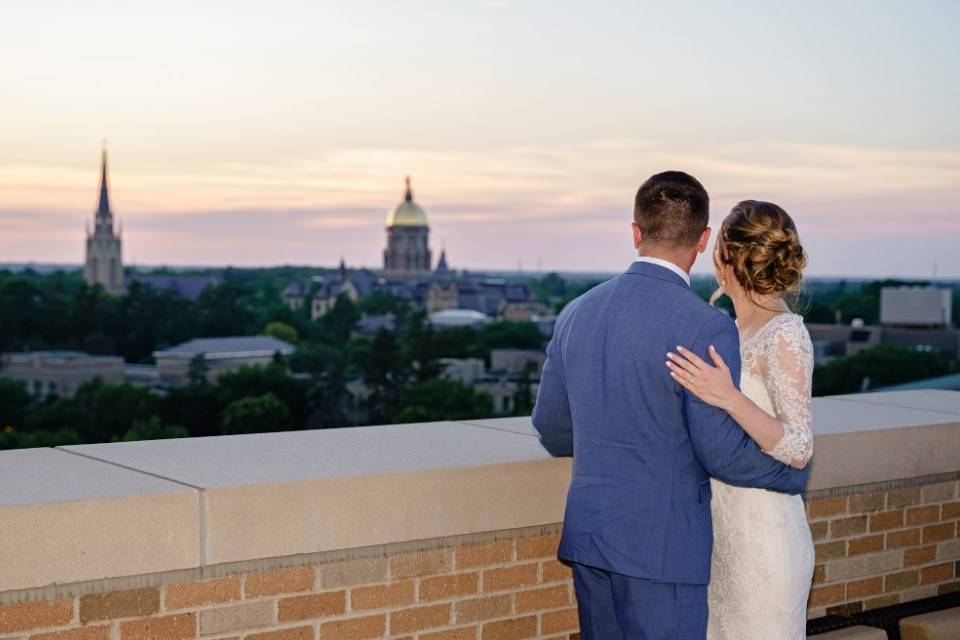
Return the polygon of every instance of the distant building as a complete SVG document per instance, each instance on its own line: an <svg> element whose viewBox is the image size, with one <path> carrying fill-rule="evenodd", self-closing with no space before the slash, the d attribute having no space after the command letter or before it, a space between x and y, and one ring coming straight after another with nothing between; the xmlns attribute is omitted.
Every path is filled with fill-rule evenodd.
<svg viewBox="0 0 960 640"><path fill-rule="evenodd" d="M485 376L485 365L483 359L479 358L440 358L438 361L443 368L442 377L447 379L456 380L468 385L472 385Z"/></svg>
<svg viewBox="0 0 960 640"><path fill-rule="evenodd" d="M431 323L438 328L460 327L471 326L481 326L490 322L492 318L482 313L477 311L466 309L448 309L430 314L429 319Z"/></svg>
<svg viewBox="0 0 960 640"><path fill-rule="evenodd" d="M543 366L547 356L542 350L522 349L492 349L491 354L491 364L490 369L494 371L503 372L512 377L522 377L528 374L533 379L539 379L542 373Z"/></svg>
<svg viewBox="0 0 960 640"><path fill-rule="evenodd" d="M952 322L952 290L947 288L902 286L900 287L885 287L881 289L881 297L880 320L881 324L902 327L931 328L943 328L950 327Z"/></svg>
<svg viewBox="0 0 960 640"><path fill-rule="evenodd" d="M89 285L100 284L110 294L120 294L124 293L124 284L120 233L114 231L113 216L109 202L107 175L107 155L105 147L102 152L100 193L98 207L96 211L94 231L92 235L88 227L86 237L86 252L84 278Z"/></svg>
<svg viewBox="0 0 960 640"><path fill-rule="evenodd" d="M384 252L384 274L388 276L407 276L428 275L431 270L431 253L429 247L429 228L424 210L414 202L409 177L407 177L404 200L394 207L388 215L386 225L387 246Z"/></svg>
<svg viewBox="0 0 960 640"><path fill-rule="evenodd" d="M222 277L215 275L188 275L144 274L131 274L125 288L128 293L132 283L136 282L143 286L148 286L158 291L168 291L181 298L192 301L198 300L205 290L212 286L217 286L223 283Z"/></svg>
<svg viewBox="0 0 960 640"><path fill-rule="evenodd" d="M118 356L102 356L73 351L36 351L0 354L0 376L10 378L24 382L28 391L35 396L42 398L53 395L69 398L73 396L79 387L97 378L109 383L118 384L125 380L124 360Z"/></svg>
<svg viewBox="0 0 960 640"><path fill-rule="evenodd" d="M196 358L200 359L208 381L213 381L223 373L236 370L244 366L263 365L270 363L276 353L287 355L293 353L294 347L288 343L271 336L242 336L194 339L168 349L155 351L154 355L161 383L174 386L190 383L191 364Z"/></svg>

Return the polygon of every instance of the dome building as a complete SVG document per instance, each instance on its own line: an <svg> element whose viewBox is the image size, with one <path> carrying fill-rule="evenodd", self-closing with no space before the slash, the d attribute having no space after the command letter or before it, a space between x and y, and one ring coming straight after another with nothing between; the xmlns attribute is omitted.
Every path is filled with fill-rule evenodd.
<svg viewBox="0 0 960 640"><path fill-rule="evenodd" d="M406 179L406 190L404 199L389 212L386 223L387 246L384 252L384 274L390 276L419 276L428 275L431 270L431 253L428 242L429 228L424 210L413 201L409 175Z"/></svg>

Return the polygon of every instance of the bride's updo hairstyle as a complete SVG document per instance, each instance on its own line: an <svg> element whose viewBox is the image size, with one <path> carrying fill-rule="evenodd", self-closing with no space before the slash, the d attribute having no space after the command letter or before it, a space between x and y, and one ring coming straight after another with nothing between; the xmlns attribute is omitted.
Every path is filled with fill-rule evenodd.
<svg viewBox="0 0 960 640"><path fill-rule="evenodd" d="M802 287L802 272L807 263L807 256L801 244L795 224L786 211L773 203L753 200L746 200L737 204L723 221L719 231L714 259L725 265L732 266L734 276L749 296L785 295L799 293ZM722 289L715 296L722 295Z"/></svg>

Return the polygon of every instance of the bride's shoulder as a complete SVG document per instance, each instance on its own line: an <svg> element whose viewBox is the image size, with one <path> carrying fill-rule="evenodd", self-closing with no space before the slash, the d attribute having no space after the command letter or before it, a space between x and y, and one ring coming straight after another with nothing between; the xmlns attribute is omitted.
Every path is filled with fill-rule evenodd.
<svg viewBox="0 0 960 640"><path fill-rule="evenodd" d="M792 312L782 314L775 319L774 325L769 334L775 343L781 344L786 343L789 347L805 349L812 349L811 339L805 324L803 316Z"/></svg>

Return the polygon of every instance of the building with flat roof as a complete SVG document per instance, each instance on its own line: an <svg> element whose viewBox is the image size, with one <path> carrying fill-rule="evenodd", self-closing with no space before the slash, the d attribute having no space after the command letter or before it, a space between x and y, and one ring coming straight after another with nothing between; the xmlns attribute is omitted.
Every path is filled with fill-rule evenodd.
<svg viewBox="0 0 960 640"><path fill-rule="evenodd" d="M123 357L92 355L80 351L56 351L13 352L0 354L0 376L22 381L30 393L41 398L53 395L64 397L72 397L80 386L93 380L99 378L108 383L120 384L125 380L125 367Z"/></svg>
<svg viewBox="0 0 960 640"><path fill-rule="evenodd" d="M153 353L161 382L166 385L182 385L190 382L191 364L194 360L199 358L207 381L213 381L223 373L236 370L244 366L265 365L272 361L275 354L288 355L294 352L294 346L272 336L238 336L194 339L164 350L158 350Z"/></svg>
<svg viewBox="0 0 960 640"><path fill-rule="evenodd" d="M931 328L946 328L952 325L952 290L947 288L908 286L899 287L885 287L881 289L880 322L884 325L906 327Z"/></svg>

